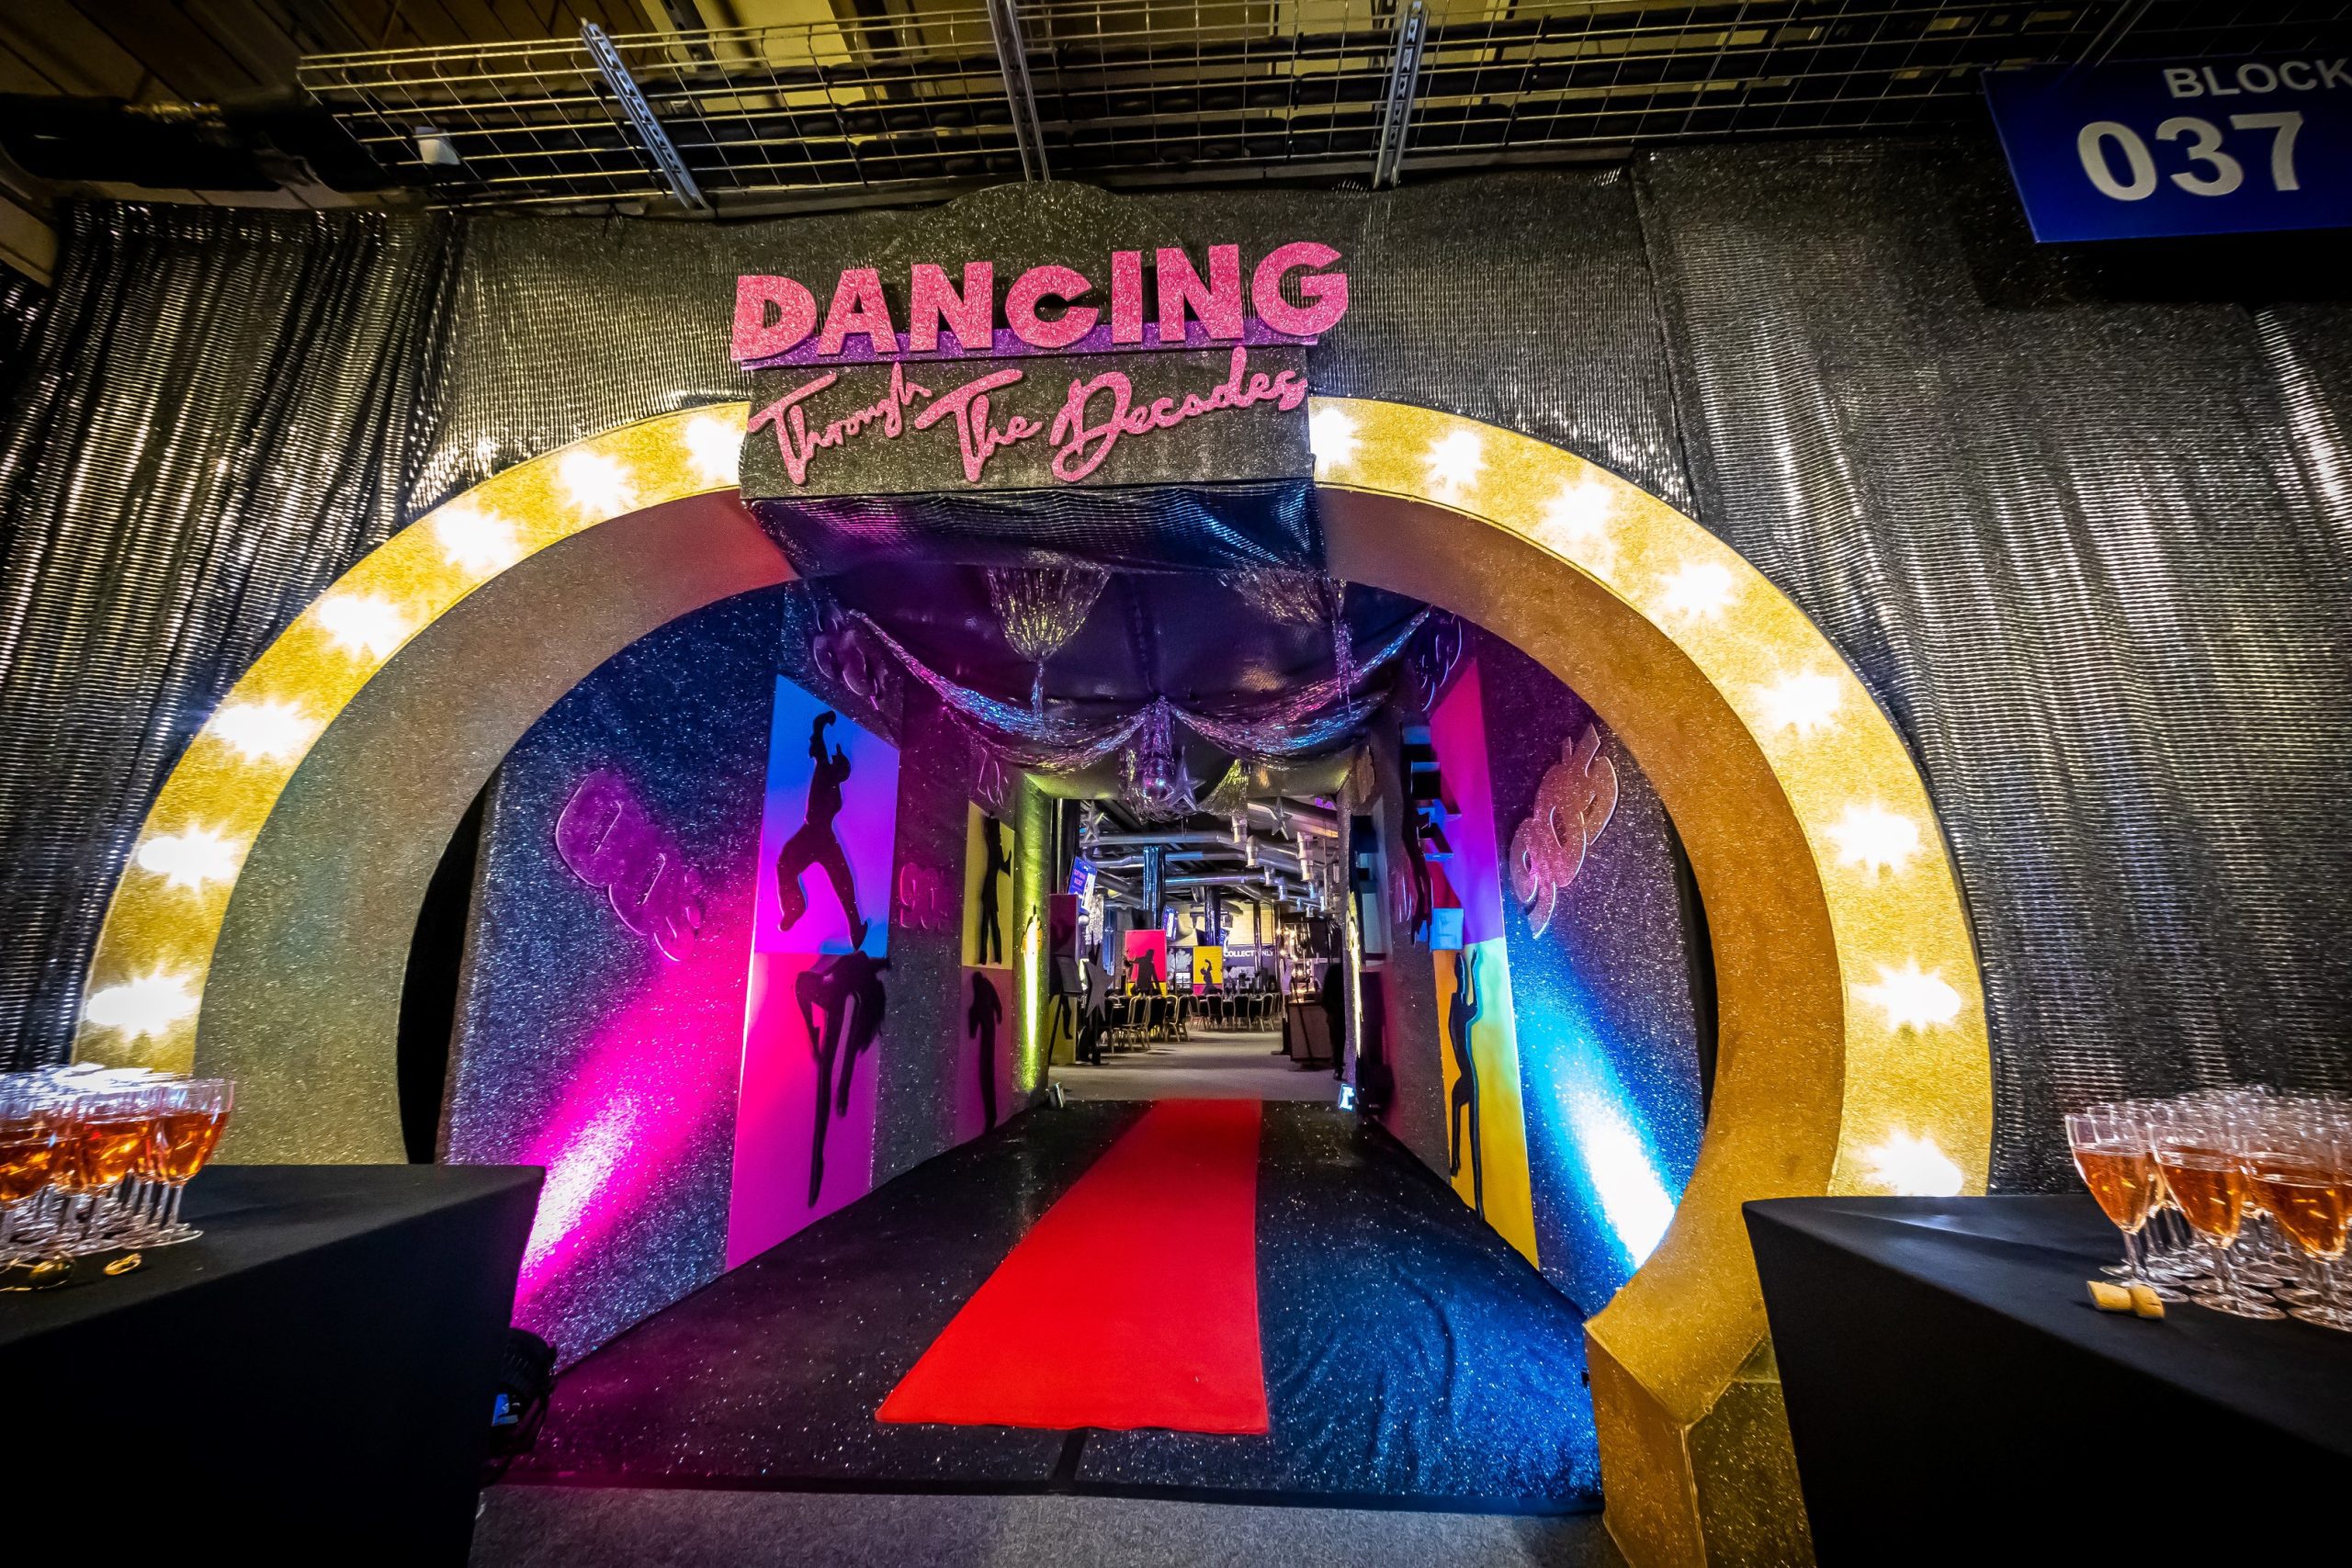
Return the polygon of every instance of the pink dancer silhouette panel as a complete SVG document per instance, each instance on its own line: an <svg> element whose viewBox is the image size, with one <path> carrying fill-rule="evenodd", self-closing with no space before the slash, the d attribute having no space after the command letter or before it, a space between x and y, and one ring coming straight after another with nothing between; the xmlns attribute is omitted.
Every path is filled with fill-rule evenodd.
<svg viewBox="0 0 2352 1568"><path fill-rule="evenodd" d="M731 1269L871 1190L876 1078L888 1008L888 917L898 787L898 751L781 678L775 685L740 1084L727 1263Z"/></svg>

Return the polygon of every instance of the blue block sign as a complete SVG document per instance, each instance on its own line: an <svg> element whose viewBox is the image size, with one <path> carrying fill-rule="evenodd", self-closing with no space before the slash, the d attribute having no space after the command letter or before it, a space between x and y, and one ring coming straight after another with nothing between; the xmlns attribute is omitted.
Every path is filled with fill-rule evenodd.
<svg viewBox="0 0 2352 1568"><path fill-rule="evenodd" d="M2352 57L2304 57L2041 67L1985 73L1986 96L2034 233L2042 243L2352 226Z"/></svg>

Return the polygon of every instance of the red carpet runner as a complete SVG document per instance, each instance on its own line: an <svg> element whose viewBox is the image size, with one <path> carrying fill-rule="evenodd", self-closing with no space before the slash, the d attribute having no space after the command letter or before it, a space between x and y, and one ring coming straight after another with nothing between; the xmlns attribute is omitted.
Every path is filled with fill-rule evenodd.
<svg viewBox="0 0 2352 1568"><path fill-rule="evenodd" d="M1255 1202L1261 1109L1256 1100L1159 1101L1046 1213L945 1328L878 1410L879 1420L1071 1429L1159 1427L1225 1435L1268 1431L1256 1286Z"/></svg>

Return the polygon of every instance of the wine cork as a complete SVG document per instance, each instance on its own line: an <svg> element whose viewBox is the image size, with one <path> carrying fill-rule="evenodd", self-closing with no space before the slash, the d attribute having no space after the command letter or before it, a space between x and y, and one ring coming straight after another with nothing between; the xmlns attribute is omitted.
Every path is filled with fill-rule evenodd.
<svg viewBox="0 0 2352 1568"><path fill-rule="evenodd" d="M2098 1311L2112 1313L2128 1313L2133 1310L2132 1293L2125 1287L2100 1280L2089 1280L2087 1284L2092 1303Z"/></svg>
<svg viewBox="0 0 2352 1568"><path fill-rule="evenodd" d="M2132 1309L2137 1317L2162 1320L2165 1314L2164 1303L2152 1286L2135 1282L2128 1288Z"/></svg>

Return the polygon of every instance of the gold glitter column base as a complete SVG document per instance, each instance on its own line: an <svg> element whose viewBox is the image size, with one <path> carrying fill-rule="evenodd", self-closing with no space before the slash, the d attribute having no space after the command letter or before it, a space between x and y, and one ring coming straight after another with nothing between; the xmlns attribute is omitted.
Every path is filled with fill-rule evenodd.
<svg viewBox="0 0 2352 1568"><path fill-rule="evenodd" d="M1694 1422L1683 1424L1588 1335L1588 1356L1604 1469L1605 1524L1628 1562L1650 1568L1804 1568L1815 1561L1770 1340L1760 1343L1713 1405Z"/></svg>

